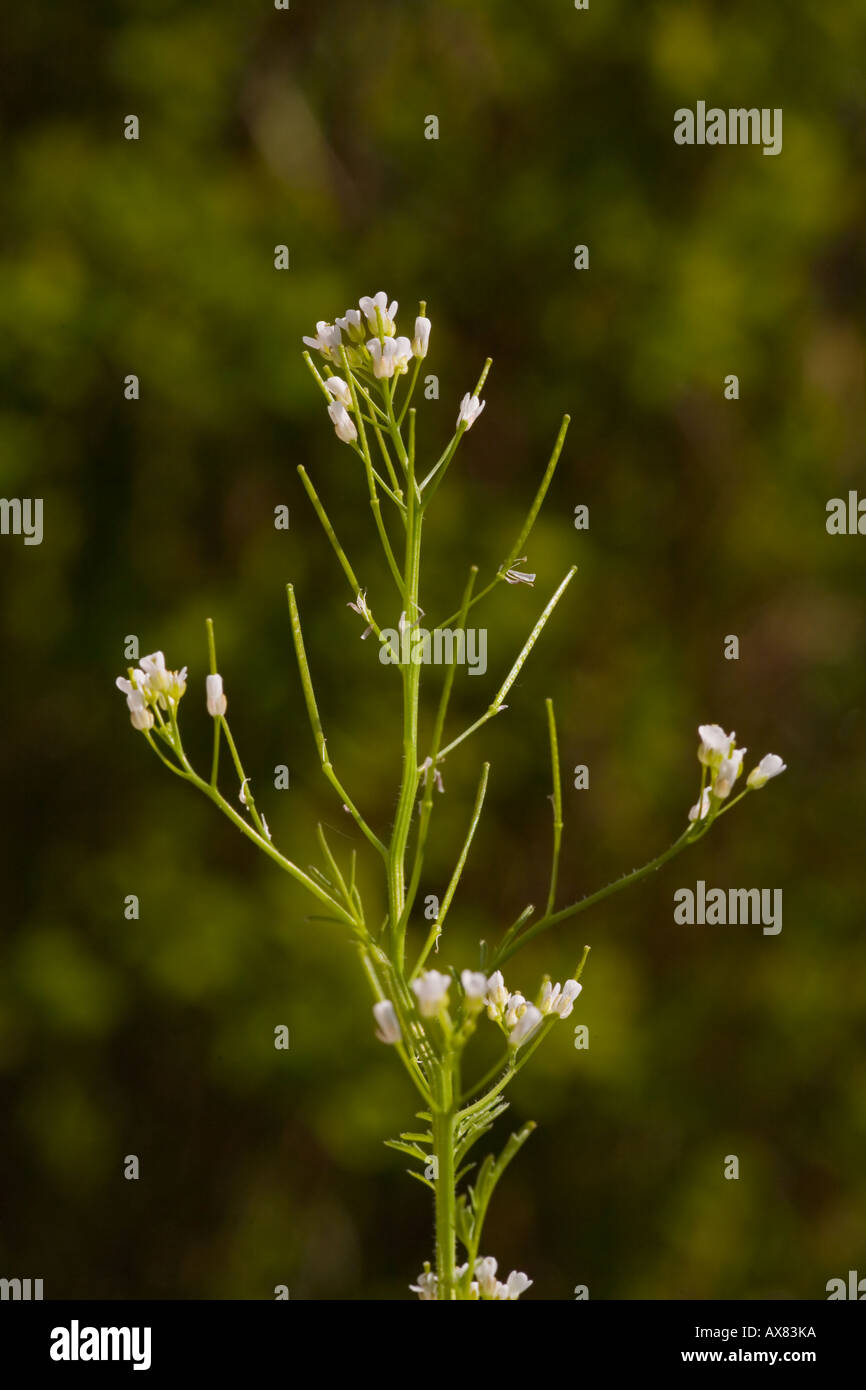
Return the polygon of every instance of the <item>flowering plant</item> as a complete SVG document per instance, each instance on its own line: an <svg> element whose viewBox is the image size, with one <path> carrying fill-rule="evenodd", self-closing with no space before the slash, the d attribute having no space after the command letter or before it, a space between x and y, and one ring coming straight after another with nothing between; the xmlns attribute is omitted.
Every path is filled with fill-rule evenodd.
<svg viewBox="0 0 866 1390"><path fill-rule="evenodd" d="M424 647L412 638L419 630L423 525L463 437L479 421L489 358L473 391L462 396L452 437L424 476L416 461L416 413L411 403L432 330L422 302L411 339L396 333L397 306L380 291L332 323L320 322L305 343L320 357L304 354L338 439L356 454L396 598L382 599L399 607L400 653L403 753L394 823L383 835L373 829L338 777L330 758L309 668L294 589L287 588L292 634L306 705L323 774L382 866L388 913L380 927L369 923L356 880L356 851L341 865L318 825L323 868L305 872L275 846L265 817L258 809L227 721L227 699L217 665L213 623L207 620L210 671L205 680L206 711L213 721L213 755L208 778L193 769L183 746L178 717L188 670L170 671L161 651L147 657L116 682L127 698L130 720L166 767L209 797L242 833L312 895L351 934L372 994L376 1037L394 1050L422 1101L421 1127L389 1142L419 1166L409 1171L432 1191L435 1209L435 1270L428 1261L411 1288L422 1300L515 1300L532 1284L519 1270L500 1282L495 1258L480 1254L485 1218L498 1181L534 1127L530 1122L511 1135L498 1157L489 1154L476 1170L468 1155L508 1107L505 1091L554 1028L572 1014L589 948L564 983L543 979L533 1000L506 984L503 969L528 941L644 878L708 833L717 818L785 769L778 755L765 755L732 798L746 752L717 724L699 726L701 782L685 828L669 848L648 863L576 902L556 908L563 817L557 731L552 701L546 703L552 770L553 825L549 888L541 916L527 904L491 950L484 942L474 965L446 972L431 968L486 798L489 765L483 766L460 856L425 940L416 943L410 930L444 760L481 727L504 711L507 694L576 571L572 567L549 599L491 703L468 728L446 740L445 729L455 673L453 661L447 668L427 747L422 748L419 732ZM468 614L498 583L533 583L520 558L557 466L570 419L565 415L543 477L518 536L491 581L476 593L477 568L471 566L458 611L434 629L464 628ZM303 466L298 473L353 594L349 605L383 646L389 643ZM465 1085L464 1065L474 1034L488 1023L502 1033L502 1056L489 1072ZM240 785L240 812L219 789L220 754L224 742ZM387 526L382 501L391 507Z"/></svg>

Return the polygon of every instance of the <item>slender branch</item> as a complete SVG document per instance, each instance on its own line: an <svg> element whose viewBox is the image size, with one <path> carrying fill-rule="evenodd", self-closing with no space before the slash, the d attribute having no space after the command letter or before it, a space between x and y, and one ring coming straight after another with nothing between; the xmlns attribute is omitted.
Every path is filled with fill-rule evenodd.
<svg viewBox="0 0 866 1390"><path fill-rule="evenodd" d="M356 930L358 924L356 919L349 913L300 868L275 848L269 839L244 820L226 800L221 793L194 770L185 754L177 725L174 718L177 742L175 750L184 770L172 769L192 783L212 801L242 833L317 899L336 912L339 920ZM147 738L157 753L161 756L150 738Z"/></svg>
<svg viewBox="0 0 866 1390"><path fill-rule="evenodd" d="M702 830L696 834L694 826L690 825L667 850L642 867L624 875L599 890L556 912L549 912L531 927L515 938L507 945L501 946L494 955L493 967L499 967L518 950L541 932L584 911L629 886L639 882L660 868L684 849L689 844L694 843L706 833Z"/></svg>
<svg viewBox="0 0 866 1390"><path fill-rule="evenodd" d="M446 716L456 672L456 663L452 662L447 665L445 678L434 724L430 754L426 760L424 792L421 807L413 867L406 896L406 912L410 911L415 899L420 878L434 802L434 796L436 764ZM477 566L471 566L458 617L458 628L464 627L472 591L477 573Z"/></svg>
<svg viewBox="0 0 866 1390"><path fill-rule="evenodd" d="M369 842L386 858L387 852L385 846L369 827L337 777L328 757L326 743L311 679L293 586L288 583L287 590L293 639L309 718L324 774Z"/></svg>
<svg viewBox="0 0 866 1390"><path fill-rule="evenodd" d="M452 438L438 461L421 484L422 494L432 482L430 489L425 498L424 505L426 510L442 482L462 437L468 428L466 420L461 420ZM477 398L482 390L492 363L492 359L488 358L485 362L483 369L472 395Z"/></svg>
<svg viewBox="0 0 866 1390"><path fill-rule="evenodd" d="M219 717L214 720L214 733L212 763L210 783L214 788L217 784L221 735L222 729L222 719ZM206 625L209 655L209 666L211 674L217 674L217 665L215 643L214 627L212 619L208 617Z"/></svg>
<svg viewBox="0 0 866 1390"><path fill-rule="evenodd" d="M577 571L577 567L573 565L548 603L539 618L494 700L482 716L439 752L437 761L441 761L450 752L501 710L504 700L562 595Z"/></svg>
<svg viewBox="0 0 866 1390"><path fill-rule="evenodd" d="M480 817L487 786L490 764L484 763L470 822L461 852L436 918L431 927L427 940L412 972L411 979L415 978L422 969L431 949L441 932L450 906L463 872L468 854Z"/></svg>
<svg viewBox="0 0 866 1390"><path fill-rule="evenodd" d="M565 414L542 480L534 498L519 534L493 579L472 600L468 608L474 608L488 594L501 583L506 581L506 575L523 548L533 528L555 472L564 443L571 417ZM450 627L457 616L456 612L437 625L437 629Z"/></svg>
<svg viewBox="0 0 866 1390"><path fill-rule="evenodd" d="M553 833L552 856L549 891L545 913L550 914L554 909L558 875L558 871L563 825L561 780L556 723L552 699L548 698L546 704L549 731L553 789L552 793L553 813Z"/></svg>
<svg viewBox="0 0 866 1390"><path fill-rule="evenodd" d="M355 599L361 591L361 587L352 567L335 533L316 491L303 466L299 465L297 471L346 577ZM381 631L370 612L369 621L377 637L381 640Z"/></svg>

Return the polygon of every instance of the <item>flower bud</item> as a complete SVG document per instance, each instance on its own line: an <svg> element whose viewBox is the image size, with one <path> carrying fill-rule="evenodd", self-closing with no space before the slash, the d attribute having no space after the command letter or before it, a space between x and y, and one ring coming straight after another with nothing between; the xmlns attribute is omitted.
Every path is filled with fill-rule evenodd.
<svg viewBox="0 0 866 1390"><path fill-rule="evenodd" d="M134 690L127 695L127 703L130 714L130 720L134 728L139 731L149 730L154 724L154 715L146 706L144 698L141 692Z"/></svg>
<svg viewBox="0 0 866 1390"><path fill-rule="evenodd" d="M209 674L206 678L206 695L207 711L214 719L225 715L227 707L227 699L223 691L223 680L220 674Z"/></svg>
<svg viewBox="0 0 866 1390"><path fill-rule="evenodd" d="M414 335L412 342L412 353L417 359L422 359L427 355L431 325L430 319L420 315L416 317Z"/></svg>
<svg viewBox="0 0 866 1390"><path fill-rule="evenodd" d="M768 754L763 757L758 765L748 775L747 784L750 788L760 789L772 778L786 770L786 765L778 755Z"/></svg>
<svg viewBox="0 0 866 1390"><path fill-rule="evenodd" d="M328 413L334 426L337 437L343 442L351 445L357 438L357 430L344 405L339 401L334 401L328 407Z"/></svg>
<svg viewBox="0 0 866 1390"><path fill-rule="evenodd" d="M352 408L352 400L351 391L347 382L341 377L335 375L325 379L325 386L327 390L334 399L339 402L348 410Z"/></svg>
<svg viewBox="0 0 866 1390"><path fill-rule="evenodd" d="M498 1021L501 1017L509 998L509 992L504 983L504 979L501 971L497 970L487 979L487 987L486 1000L488 1017L493 1021Z"/></svg>
<svg viewBox="0 0 866 1390"><path fill-rule="evenodd" d="M391 1000L382 1000L373 1006L374 1017L378 1026L376 1036L381 1042L388 1044L394 1044L401 1041L402 1034L397 1016Z"/></svg>

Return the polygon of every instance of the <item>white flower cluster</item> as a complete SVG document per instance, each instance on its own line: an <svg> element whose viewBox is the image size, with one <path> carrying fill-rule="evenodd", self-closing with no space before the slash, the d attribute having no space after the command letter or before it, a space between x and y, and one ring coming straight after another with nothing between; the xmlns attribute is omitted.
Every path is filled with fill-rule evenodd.
<svg viewBox="0 0 866 1390"><path fill-rule="evenodd" d="M396 317L399 303L390 300L383 290L372 296L361 296L358 309L350 309L333 323L317 321L315 337L304 336L303 341L309 348L321 354L330 369L344 370L343 352L352 372L362 379L365 375L379 381L391 380L407 372L412 361L426 358L432 323L423 313L416 316L412 338L397 334ZM357 425L351 416L355 408L351 387L341 375L333 374L324 378L324 385L333 399L327 409L338 438L345 443L354 444L358 437ZM470 429L486 405L471 393L466 393L461 400L457 417L457 428Z"/></svg>
<svg viewBox="0 0 866 1390"><path fill-rule="evenodd" d="M487 1301L516 1301L533 1283L525 1273L513 1270L504 1283L497 1279L497 1260L493 1257L485 1257L476 1260L474 1272L475 1276L469 1287L471 1299ZM438 1280L436 1274L431 1271L429 1263L425 1263L424 1269L417 1278L417 1283L409 1286L411 1291L416 1293L421 1301L436 1301L438 1296ZM454 1269L457 1281L464 1279L469 1267L468 1263Z"/></svg>
<svg viewBox="0 0 866 1390"><path fill-rule="evenodd" d="M171 671L166 668L165 657L161 651L142 658L139 667L130 670L128 678L118 677L115 682L118 689L126 695L131 722L134 728L145 732L154 726L153 708L158 707L167 711L170 703L176 706L186 689L187 668L183 667L180 671Z"/></svg>
<svg viewBox="0 0 866 1390"><path fill-rule="evenodd" d="M427 355L431 325L429 317L417 315L412 339L396 334L397 301L389 301L385 292L381 291L373 296L361 296L358 309L350 309L332 324L322 321L316 323L316 337L303 337L304 344L321 354L329 366L343 368L343 350L353 372L370 374L375 380L387 380L406 373L413 358L422 359ZM357 428L349 413L354 409L351 387L341 376L333 375L325 379L325 387L334 399L327 409L337 436L343 442L353 444L358 438Z"/></svg>
<svg viewBox="0 0 866 1390"><path fill-rule="evenodd" d="M570 1014L583 986L576 979L567 979L563 985L545 979L537 1004L531 1003L519 992L509 993L500 970L488 977L482 972L462 970L461 982L469 1014L474 1015L485 1009L489 1018L498 1023L508 1034L509 1046L516 1048L522 1045L533 1033L546 1016L554 1014L565 1020ZM436 1017L448 1006L451 977L436 970L421 973L411 984L421 1015L426 1018ZM383 1000L372 1006L379 1040L389 1045L401 1041L401 1028L391 1000Z"/></svg>
<svg viewBox="0 0 866 1390"><path fill-rule="evenodd" d="M714 804L712 798L722 801L728 797L741 773L746 748L736 748L735 733L727 734L718 724L699 725L700 743L697 756L700 763L708 769L711 783L704 789L700 802L690 809L689 820L705 819ZM772 778L786 770L786 765L777 754L766 754L747 777L748 788L760 789Z"/></svg>
<svg viewBox="0 0 866 1390"><path fill-rule="evenodd" d="M577 980L569 979L562 985L545 981L537 1004L529 1003L521 993L508 991L501 971L497 970L488 978L484 1001L489 1019L499 1023L508 1033L509 1046L519 1047L533 1034L545 1017L554 1013L564 1020L572 1013L574 1002L583 988Z"/></svg>
<svg viewBox="0 0 866 1390"><path fill-rule="evenodd" d="M131 722L138 731L147 731L154 726L154 708L168 710L170 706L175 707L186 690L188 669L184 667L178 671L167 670L163 652L157 652L142 658L138 667L130 669L128 678L117 677L115 684L126 696ZM206 677L206 708L211 717L218 718L225 715L228 701L223 690L223 678L214 672Z"/></svg>

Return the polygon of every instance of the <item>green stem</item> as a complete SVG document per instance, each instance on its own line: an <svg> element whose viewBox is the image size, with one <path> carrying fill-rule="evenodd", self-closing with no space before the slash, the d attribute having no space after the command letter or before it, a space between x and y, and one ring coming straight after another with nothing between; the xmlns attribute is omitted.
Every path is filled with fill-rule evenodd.
<svg viewBox="0 0 866 1390"><path fill-rule="evenodd" d="M327 746L320 718L307 660L299 616L293 585L287 584L287 590L293 639L309 718L324 774L366 838L384 858L387 854L386 847L370 828L337 777L327 753Z"/></svg>
<svg viewBox="0 0 866 1390"><path fill-rule="evenodd" d="M403 920L405 901L405 857L420 773L417 768L418 714L420 687L420 663L410 659L401 669L403 692L403 771L397 809L388 854L388 890L393 962L402 973L404 958L405 924ZM405 622L416 623L419 612L420 555L423 513L416 506L414 468L414 454L407 454L408 484L406 548L403 587L405 598Z"/></svg>
<svg viewBox="0 0 866 1390"><path fill-rule="evenodd" d="M452 1076L446 1062L440 1081L440 1107L433 1109L433 1153L436 1160L435 1185L435 1223L438 1300L451 1301L455 1296L456 1206L454 1150L455 1120L452 1091Z"/></svg>
<svg viewBox="0 0 866 1390"><path fill-rule="evenodd" d="M486 762L483 766L469 827L463 845L462 849L437 916L431 927L424 947L412 972L411 979L415 978L421 971L431 950L442 930L452 900L461 878L468 854L480 817L487 786L490 764Z"/></svg>
<svg viewBox="0 0 866 1390"><path fill-rule="evenodd" d="M595 892L556 912L548 913L532 926L497 951L491 964L491 969L498 968L519 949L538 934L563 921L575 916L627 887L639 882L659 869L689 844L694 843L704 835L704 830L696 834L691 824L668 849L645 865L623 876Z"/></svg>
<svg viewBox="0 0 866 1390"><path fill-rule="evenodd" d="M563 593L577 571L577 567L573 565L543 611L493 701L483 715L440 751L437 761L441 761L450 752L499 712L507 695Z"/></svg>
<svg viewBox="0 0 866 1390"><path fill-rule="evenodd" d="M297 470L300 478L351 588L355 600L361 592L361 586L347 557L337 537L316 491L303 466L299 465ZM377 637L381 639L381 631L370 612L370 623Z"/></svg>
<svg viewBox="0 0 866 1390"><path fill-rule="evenodd" d="M456 672L456 662L451 662L447 667L441 696L434 724L430 755L426 761L425 778L413 867L406 899L406 910L411 910L418 889L434 802L434 790L436 783L435 770L446 716ZM465 621L477 572L477 566L472 565L459 612L458 630L465 627Z"/></svg>
<svg viewBox="0 0 866 1390"><path fill-rule="evenodd" d="M546 913L550 914L554 910L556 893L563 824L561 781L557 733L553 703L549 697L546 701L549 731L553 789L552 795L553 809L553 839L550 883L546 909Z"/></svg>

